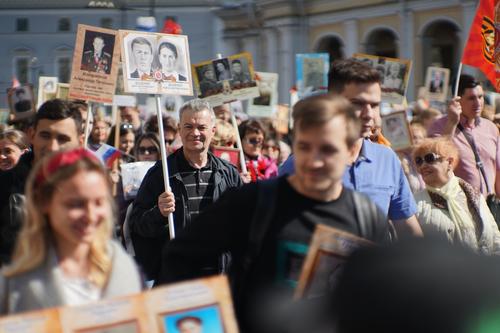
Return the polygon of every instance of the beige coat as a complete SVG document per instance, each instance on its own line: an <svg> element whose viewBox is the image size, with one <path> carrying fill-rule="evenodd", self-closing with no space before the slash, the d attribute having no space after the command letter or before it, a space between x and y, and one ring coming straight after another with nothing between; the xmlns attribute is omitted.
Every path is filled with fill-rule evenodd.
<svg viewBox="0 0 500 333"><path fill-rule="evenodd" d="M61 271L57 263L57 259L54 251L52 248L48 253L45 262L37 268L28 272L8 278L0 275L0 314L9 314L61 306L66 305L62 296L62 291L61 287L62 281ZM142 287L142 282L136 266L132 258L125 253L120 244L112 240L109 246L112 258L112 269L110 273L109 279L102 292L102 298L108 298L141 292Z"/></svg>
<svg viewBox="0 0 500 333"><path fill-rule="evenodd" d="M437 233L445 236L452 243L455 241L454 237L456 226L449 213L446 209L439 208L434 205L427 191L423 190L415 194L415 199L417 203L417 217L425 234L431 232ZM464 244L484 254L493 254L500 255L500 232L496 223L489 209L483 196L481 195L479 201L479 210L481 219L479 229L483 229L476 244ZM475 230L469 230L473 237L468 237L471 239L478 239L475 236Z"/></svg>

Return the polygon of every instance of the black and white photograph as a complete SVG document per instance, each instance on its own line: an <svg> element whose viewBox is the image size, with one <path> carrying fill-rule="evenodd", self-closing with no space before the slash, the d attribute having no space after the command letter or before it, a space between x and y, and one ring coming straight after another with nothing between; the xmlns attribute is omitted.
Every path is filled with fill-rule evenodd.
<svg viewBox="0 0 500 333"><path fill-rule="evenodd" d="M36 110L34 100L33 90L31 85L25 85L9 89L7 95L8 100L10 109L12 114L14 115L14 119L22 119L31 116Z"/></svg>
<svg viewBox="0 0 500 333"><path fill-rule="evenodd" d="M134 31L120 30L122 41L122 56L124 75L123 74L125 92L131 93L185 95L189 96L193 94L188 40L187 36L181 35L174 35Z"/></svg>
<svg viewBox="0 0 500 333"><path fill-rule="evenodd" d="M297 88L300 99L312 95L324 93L327 91L328 81L329 59L329 53L309 53L307 54L296 54L296 62Z"/></svg>
<svg viewBox="0 0 500 333"><path fill-rule="evenodd" d="M356 53L352 56L360 61L361 61L369 64L378 71L381 73L382 101L386 103L395 104L402 105L406 97L406 91L408 86L408 82L412 64L411 60L400 59Z"/></svg>
<svg viewBox="0 0 500 333"><path fill-rule="evenodd" d="M425 88L426 92L426 98L430 101L435 101L446 102L448 96L450 71L448 68L432 67L428 67L426 74Z"/></svg>
<svg viewBox="0 0 500 333"><path fill-rule="evenodd" d="M257 79L257 83L259 90L259 97L254 98L249 100L248 108L248 112L249 116L254 117L266 117L270 118L276 115L277 111L276 108L278 101L278 73L257 72L256 75Z"/></svg>
<svg viewBox="0 0 500 333"><path fill-rule="evenodd" d="M232 72L230 68L228 59L226 58L222 58L224 59L218 59L213 61L213 66L215 70L215 76L217 81L220 82L232 79Z"/></svg>
<svg viewBox="0 0 500 333"><path fill-rule="evenodd" d="M397 151L411 147L412 143L412 137L410 131L409 125L407 120L405 111L398 111L382 116L382 132L383 134L391 144L391 148Z"/></svg>
<svg viewBox="0 0 500 333"><path fill-rule="evenodd" d="M112 62L115 40L115 35L89 30L85 31L84 44L84 51L82 57L81 66L79 69L92 72L110 74L112 66Z"/></svg>

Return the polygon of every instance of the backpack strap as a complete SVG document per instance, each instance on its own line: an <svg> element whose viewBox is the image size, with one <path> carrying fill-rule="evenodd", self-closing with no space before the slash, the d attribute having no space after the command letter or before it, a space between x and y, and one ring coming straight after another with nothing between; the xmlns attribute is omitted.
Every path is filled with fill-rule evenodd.
<svg viewBox="0 0 500 333"><path fill-rule="evenodd" d="M379 215L377 206L368 198L361 193L355 191L351 191L355 209L357 219L358 227L360 231L360 237L367 239L373 239L373 223L377 221ZM388 241L395 241L398 239L396 231L392 222L388 219L388 233L387 235Z"/></svg>

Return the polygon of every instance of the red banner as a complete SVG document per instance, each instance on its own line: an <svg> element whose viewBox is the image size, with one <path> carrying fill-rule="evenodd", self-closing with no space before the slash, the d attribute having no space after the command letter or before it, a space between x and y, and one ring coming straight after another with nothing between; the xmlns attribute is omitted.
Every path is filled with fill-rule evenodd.
<svg viewBox="0 0 500 333"><path fill-rule="evenodd" d="M496 88L499 92L499 86L497 83L497 73L495 64L499 62L497 58L499 55L495 50L498 39L495 27L495 3L499 0L480 0L476 15L471 27L468 40L463 53L462 63L478 68L483 72Z"/></svg>

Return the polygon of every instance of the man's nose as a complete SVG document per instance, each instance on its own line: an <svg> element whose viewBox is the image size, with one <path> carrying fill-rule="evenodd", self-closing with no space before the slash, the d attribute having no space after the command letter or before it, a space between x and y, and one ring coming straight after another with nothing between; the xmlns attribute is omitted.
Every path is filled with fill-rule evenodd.
<svg viewBox="0 0 500 333"><path fill-rule="evenodd" d="M49 149L52 153L53 152L60 150L60 146L59 142L55 139L52 139L49 144Z"/></svg>

